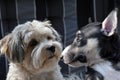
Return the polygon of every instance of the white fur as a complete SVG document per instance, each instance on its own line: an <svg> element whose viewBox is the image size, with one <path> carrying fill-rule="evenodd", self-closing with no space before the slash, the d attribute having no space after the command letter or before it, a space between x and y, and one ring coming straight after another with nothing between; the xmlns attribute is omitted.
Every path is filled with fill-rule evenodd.
<svg viewBox="0 0 120 80"><path fill-rule="evenodd" d="M97 64L93 66L94 69L99 72L104 76L104 80L120 80L120 72L115 70L114 68L113 70L112 64L110 62L106 61L103 62L98 64Z"/></svg>
<svg viewBox="0 0 120 80"><path fill-rule="evenodd" d="M60 37L58 33L51 27L51 24L49 24L49 21L44 22L40 22L40 21L35 20L32 22L28 22L24 24L19 25L8 35L4 38L0 40L0 51L8 57L10 62L9 70L7 76L6 80L80 80L80 79L77 75L73 75L69 76L68 74L68 78L64 78L60 70L62 70L61 69L58 63L59 62L62 50L62 46L60 42L59 41ZM53 46L55 47L55 51L48 50L49 46L50 47ZM21 61L18 59L19 57L21 60ZM32 42L33 40L33 44L32 46ZM17 47L17 51L16 49Z"/></svg>

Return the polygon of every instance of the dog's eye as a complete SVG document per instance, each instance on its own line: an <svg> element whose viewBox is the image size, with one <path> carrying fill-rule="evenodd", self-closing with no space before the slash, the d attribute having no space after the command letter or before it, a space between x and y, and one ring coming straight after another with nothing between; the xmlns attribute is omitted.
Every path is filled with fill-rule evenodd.
<svg viewBox="0 0 120 80"><path fill-rule="evenodd" d="M51 40L53 38L51 36L47 36L47 40Z"/></svg>
<svg viewBox="0 0 120 80"><path fill-rule="evenodd" d="M87 40L88 39L85 38L81 39L80 47L81 46L83 46L87 44Z"/></svg>
<svg viewBox="0 0 120 80"><path fill-rule="evenodd" d="M80 31L79 30L76 34L76 38L77 42L80 42L81 40L82 38L83 40L84 34Z"/></svg>
<svg viewBox="0 0 120 80"><path fill-rule="evenodd" d="M35 46L39 43L34 39L30 41L30 46Z"/></svg>
<svg viewBox="0 0 120 80"><path fill-rule="evenodd" d="M77 41L80 42L83 38L83 34L81 34L77 36Z"/></svg>

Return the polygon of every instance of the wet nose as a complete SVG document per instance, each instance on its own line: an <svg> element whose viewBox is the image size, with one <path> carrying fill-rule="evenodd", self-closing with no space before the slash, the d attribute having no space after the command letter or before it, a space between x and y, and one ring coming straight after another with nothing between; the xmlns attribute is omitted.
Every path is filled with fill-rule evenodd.
<svg viewBox="0 0 120 80"><path fill-rule="evenodd" d="M50 46L46 48L48 49L46 50L48 50L54 53L55 51L55 46Z"/></svg>

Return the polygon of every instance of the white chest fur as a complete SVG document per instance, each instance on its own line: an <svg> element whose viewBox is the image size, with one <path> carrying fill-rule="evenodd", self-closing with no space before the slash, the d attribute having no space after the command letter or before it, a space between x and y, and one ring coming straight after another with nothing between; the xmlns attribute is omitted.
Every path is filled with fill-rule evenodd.
<svg viewBox="0 0 120 80"><path fill-rule="evenodd" d="M117 71L113 68L111 63L107 61L105 62L104 62L97 64L93 66L94 69L99 72L104 76L104 80L120 80L120 71Z"/></svg>

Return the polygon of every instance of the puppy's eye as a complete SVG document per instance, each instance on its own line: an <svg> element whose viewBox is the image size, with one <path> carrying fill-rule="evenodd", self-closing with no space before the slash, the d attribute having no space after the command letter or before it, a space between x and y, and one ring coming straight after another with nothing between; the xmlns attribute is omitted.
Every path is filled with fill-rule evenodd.
<svg viewBox="0 0 120 80"><path fill-rule="evenodd" d="M79 30L76 34L76 38L79 43L84 36L84 34L80 31Z"/></svg>
<svg viewBox="0 0 120 80"><path fill-rule="evenodd" d="M83 35L81 34L77 36L77 41L79 42L83 39Z"/></svg>
<svg viewBox="0 0 120 80"><path fill-rule="evenodd" d="M34 39L30 41L30 46L35 46L39 43Z"/></svg>

